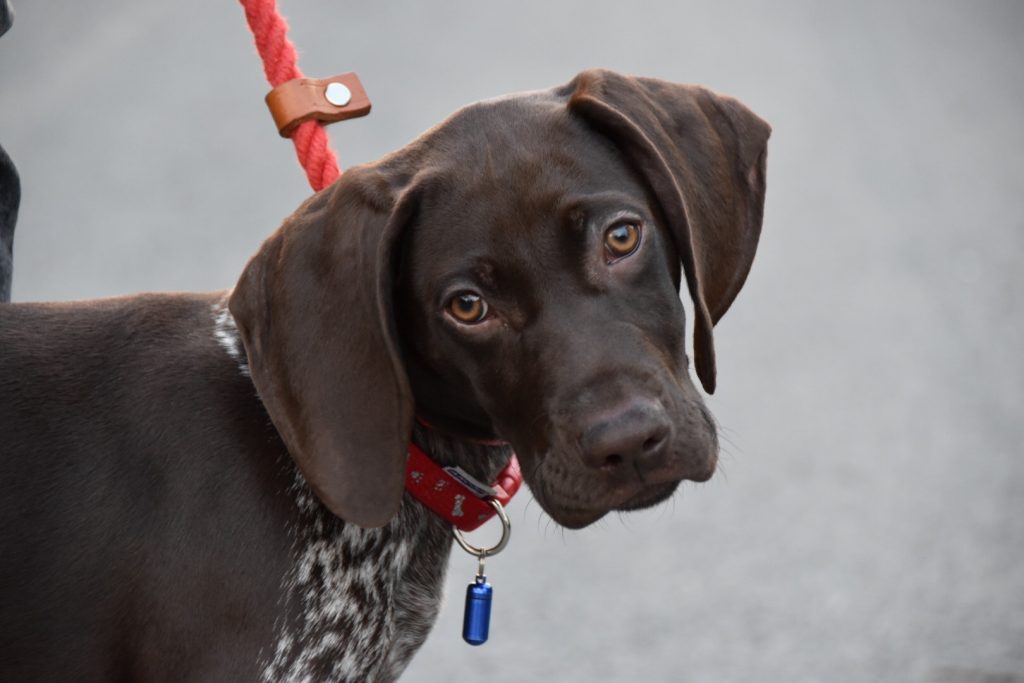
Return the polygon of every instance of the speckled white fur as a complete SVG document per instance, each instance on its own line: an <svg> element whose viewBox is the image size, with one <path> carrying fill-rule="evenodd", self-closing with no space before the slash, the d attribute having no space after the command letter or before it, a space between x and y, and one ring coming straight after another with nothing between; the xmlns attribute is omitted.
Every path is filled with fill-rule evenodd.
<svg viewBox="0 0 1024 683"><path fill-rule="evenodd" d="M316 498L298 472L290 491L297 512L292 530L295 564L284 580L285 617L277 625L274 653L262 663L262 681L387 683L397 680L432 628L441 605L444 578L453 541L450 526L406 494L399 513L385 528L364 530L347 524L330 513ZM511 449L460 441L417 426L412 439L441 464L460 466L476 478L489 482L511 456Z"/></svg>
<svg viewBox="0 0 1024 683"><path fill-rule="evenodd" d="M283 582L286 617L278 623L274 652L262 666L261 679L267 682L385 682L397 679L430 630L440 606L445 565L451 542L444 524L408 499L397 517L381 529L362 529L336 518L320 504L298 472L291 491L298 515L292 531L295 545L295 563Z"/></svg>

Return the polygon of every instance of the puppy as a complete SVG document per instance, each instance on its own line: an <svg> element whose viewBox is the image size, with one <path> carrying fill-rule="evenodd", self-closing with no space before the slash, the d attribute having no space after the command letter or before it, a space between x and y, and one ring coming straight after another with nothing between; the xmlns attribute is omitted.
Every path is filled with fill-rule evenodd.
<svg viewBox="0 0 1024 683"><path fill-rule="evenodd" d="M250 681L255 680L390 681L398 677L436 617L451 538L449 525L404 492L410 438L437 460L490 482L515 450L534 498L556 522L583 528L611 511L643 508L667 499L683 479L704 481L714 473L718 450L714 424L691 380L680 291L684 283L695 310L693 353L696 374L708 393L716 387L712 327L728 309L750 270L761 230L768 125L740 103L704 88L588 70L564 86L470 105L395 154L346 172L337 183L310 198L262 245L231 292L141 296L67 304L0 306L0 431L5 438L0 480L0 680Z"/></svg>

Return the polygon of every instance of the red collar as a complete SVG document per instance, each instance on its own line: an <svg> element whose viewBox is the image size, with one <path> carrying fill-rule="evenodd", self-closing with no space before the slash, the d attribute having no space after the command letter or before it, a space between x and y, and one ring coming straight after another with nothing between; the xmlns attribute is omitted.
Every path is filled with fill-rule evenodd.
<svg viewBox="0 0 1024 683"><path fill-rule="evenodd" d="M521 487L522 477L517 457L512 455L507 466L499 473L494 483L489 486L480 482L458 467L443 467L432 460L424 451L410 442L404 487L421 503L437 515L462 531L472 531L497 514L489 501L492 497L504 506Z"/></svg>

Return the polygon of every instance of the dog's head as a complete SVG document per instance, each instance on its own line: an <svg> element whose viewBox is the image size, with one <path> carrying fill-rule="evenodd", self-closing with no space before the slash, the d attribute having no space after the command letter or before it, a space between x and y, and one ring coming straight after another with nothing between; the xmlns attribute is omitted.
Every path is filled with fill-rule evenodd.
<svg viewBox="0 0 1024 683"><path fill-rule="evenodd" d="M376 163L348 170L337 183L308 200L252 258L229 301L250 361L253 382L285 444L315 492L335 514L363 526L380 526L392 517L401 502L405 459L414 413L453 435L507 438L520 456L527 482L543 508L564 526L583 527L613 509L643 508L669 496L682 479L707 480L718 459L715 426L689 376L680 288L684 279L694 307L695 371L709 394L716 384L712 327L727 310L747 276L760 234L769 126L737 101L697 87L588 70L563 87L475 104L461 111L405 148Z"/></svg>

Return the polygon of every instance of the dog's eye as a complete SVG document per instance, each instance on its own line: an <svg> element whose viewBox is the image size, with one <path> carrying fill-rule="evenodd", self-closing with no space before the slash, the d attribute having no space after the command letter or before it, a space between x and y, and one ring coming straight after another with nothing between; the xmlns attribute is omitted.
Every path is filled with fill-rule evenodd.
<svg viewBox="0 0 1024 683"><path fill-rule="evenodd" d="M471 292L464 292L454 296L449 302L447 307L450 314L458 321L467 324L473 324L481 322L486 316L488 312L488 307L485 301L478 295Z"/></svg>
<svg viewBox="0 0 1024 683"><path fill-rule="evenodd" d="M605 233L604 241L606 250L612 259L622 258L634 252L639 244L641 232L639 224L631 223L623 223L609 228Z"/></svg>

